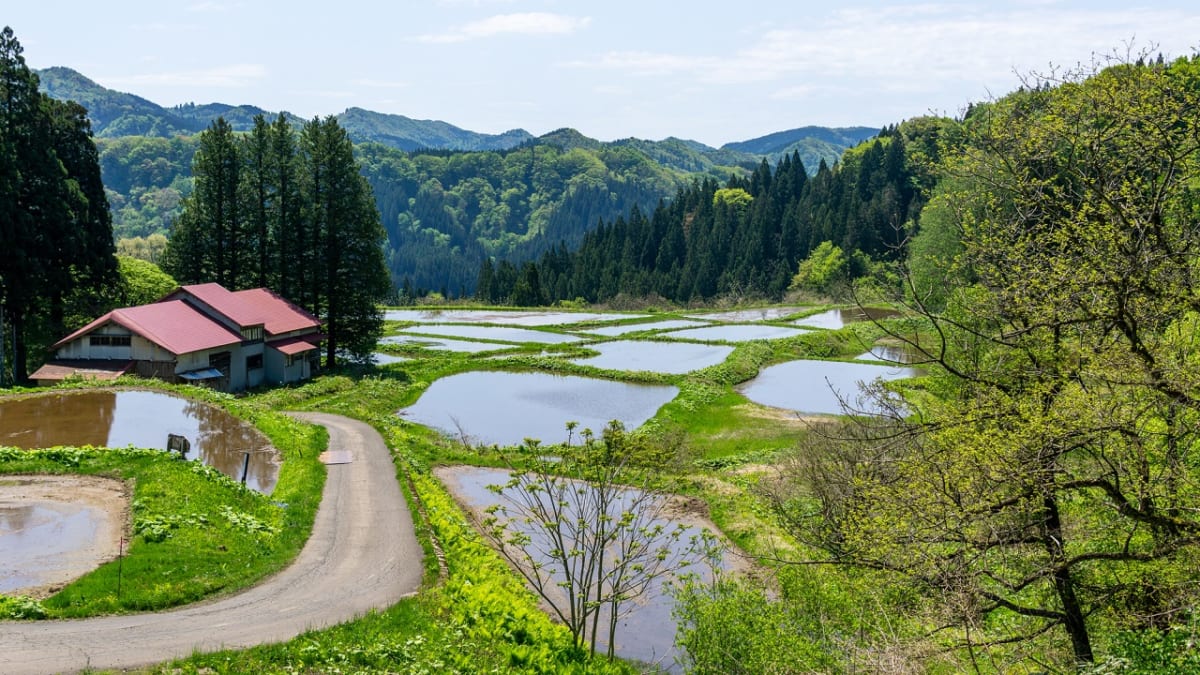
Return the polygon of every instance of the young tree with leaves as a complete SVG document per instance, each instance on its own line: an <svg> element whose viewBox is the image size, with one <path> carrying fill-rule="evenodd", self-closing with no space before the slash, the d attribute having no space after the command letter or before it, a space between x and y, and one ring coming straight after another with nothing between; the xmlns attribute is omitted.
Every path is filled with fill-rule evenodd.
<svg viewBox="0 0 1200 675"><path fill-rule="evenodd" d="M973 659L998 649L1055 654L1041 636L1065 637L1063 665L1096 660L1100 626L1154 631L1169 625L1198 602L1193 580L1200 574L1200 476L1192 457L1200 437L1200 350L1194 338L1200 323L1200 232L1195 185L1200 175L1200 61L1186 58L1168 66L1117 65L1044 83L975 110L965 123L970 143L952 159L951 169L970 189L957 193L967 201L957 213L962 245L954 260L971 284L951 292L942 311L920 304L922 287L910 294L929 327L923 336L902 335L935 366L929 396L894 409L894 419L871 434L803 461L802 480L820 501L822 519L803 518L793 499L780 499L781 512L833 554L833 561L888 571L938 600L947 626L958 627L952 644Z"/></svg>
<svg viewBox="0 0 1200 675"><path fill-rule="evenodd" d="M582 446L571 445L575 423L568 424L568 440L556 458L536 441L528 440L518 448L510 478L504 485L489 486L503 501L489 509L481 527L484 533L570 631L576 648L594 653L600 638L606 642L608 659L614 659L617 627L633 601L644 598L655 584L716 553L710 533L693 531L686 525L671 525L665 514L670 497L652 489L646 480L632 480L635 446L618 421L612 421L598 441L585 429Z"/></svg>

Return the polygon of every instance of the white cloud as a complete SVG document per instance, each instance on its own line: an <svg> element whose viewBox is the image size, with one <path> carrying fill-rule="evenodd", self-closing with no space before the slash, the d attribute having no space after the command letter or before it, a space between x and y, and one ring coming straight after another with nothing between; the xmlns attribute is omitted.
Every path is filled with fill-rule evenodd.
<svg viewBox="0 0 1200 675"><path fill-rule="evenodd" d="M1015 72L1046 71L1053 64L1069 68L1135 41L1135 47L1156 47L1137 39L1154 39L1176 47L1172 56L1180 56L1179 45L1195 45L1200 29L1200 15L1179 10L1126 8L1088 10L1049 2L1030 2L1006 6L925 3L836 10L802 24L763 26L735 37L742 44L723 53L689 54L611 50L587 61L571 61L565 66L617 71L628 76L657 76L683 78L703 84L779 83L772 98L785 100L801 96L814 83L854 80L882 91L932 91L957 82L974 87L1008 87L1016 83Z"/></svg>
<svg viewBox="0 0 1200 675"><path fill-rule="evenodd" d="M161 73L152 73L104 78L105 86L133 86L208 87L244 88L264 79L268 73L267 68L260 64L236 64L227 66L198 70Z"/></svg>
<svg viewBox="0 0 1200 675"><path fill-rule="evenodd" d="M460 26L443 33L422 35L416 40L427 43L455 43L501 35L564 35L573 33L587 26L591 21L590 17L578 17L542 12L528 12L497 15Z"/></svg>

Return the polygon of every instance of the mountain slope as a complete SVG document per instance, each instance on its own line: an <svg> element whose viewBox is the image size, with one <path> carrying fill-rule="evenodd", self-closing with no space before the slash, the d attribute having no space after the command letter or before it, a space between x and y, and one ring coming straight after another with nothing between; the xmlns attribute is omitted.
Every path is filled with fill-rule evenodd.
<svg viewBox="0 0 1200 675"><path fill-rule="evenodd" d="M769 164L774 165L785 155L790 155L794 152L798 153L809 174L814 175L822 159L831 166L843 151L877 135L880 129L865 127L834 128L807 126L789 130L777 132L750 140L728 143L722 146L722 150L727 150L747 153L766 158Z"/></svg>

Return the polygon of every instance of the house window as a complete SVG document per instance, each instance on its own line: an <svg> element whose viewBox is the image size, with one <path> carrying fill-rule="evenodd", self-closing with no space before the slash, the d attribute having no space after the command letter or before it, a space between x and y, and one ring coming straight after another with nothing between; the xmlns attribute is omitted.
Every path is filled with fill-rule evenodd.
<svg viewBox="0 0 1200 675"><path fill-rule="evenodd" d="M131 336L125 335L93 335L89 337L89 345L94 347L99 346L131 346Z"/></svg>
<svg viewBox="0 0 1200 675"><path fill-rule="evenodd" d="M263 354L254 354L246 357L246 369L249 371L263 368Z"/></svg>
<svg viewBox="0 0 1200 675"><path fill-rule="evenodd" d="M255 343L262 342L264 338L264 328L261 326L253 326L251 327L242 328L241 333L243 343Z"/></svg>
<svg viewBox="0 0 1200 675"><path fill-rule="evenodd" d="M209 354L209 367L218 369L228 374L231 362L231 352L219 352L221 353Z"/></svg>

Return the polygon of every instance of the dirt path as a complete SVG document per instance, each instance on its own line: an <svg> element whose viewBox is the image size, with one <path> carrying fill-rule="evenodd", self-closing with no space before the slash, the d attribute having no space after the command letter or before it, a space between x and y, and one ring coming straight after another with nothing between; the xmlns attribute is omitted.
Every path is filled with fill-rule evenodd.
<svg viewBox="0 0 1200 675"><path fill-rule="evenodd" d="M414 535L412 520L395 478L395 469L383 440L369 425L336 415L309 413L296 416L328 427L330 436L329 449L350 451L353 462L328 466L328 475L312 535L293 564L260 585L233 596L164 613L105 617L82 620L33 622L0 622L0 672L6 675L136 667L204 651L245 647L290 639L304 631L344 622L375 608L384 608L417 591L422 575L422 551Z"/></svg>

